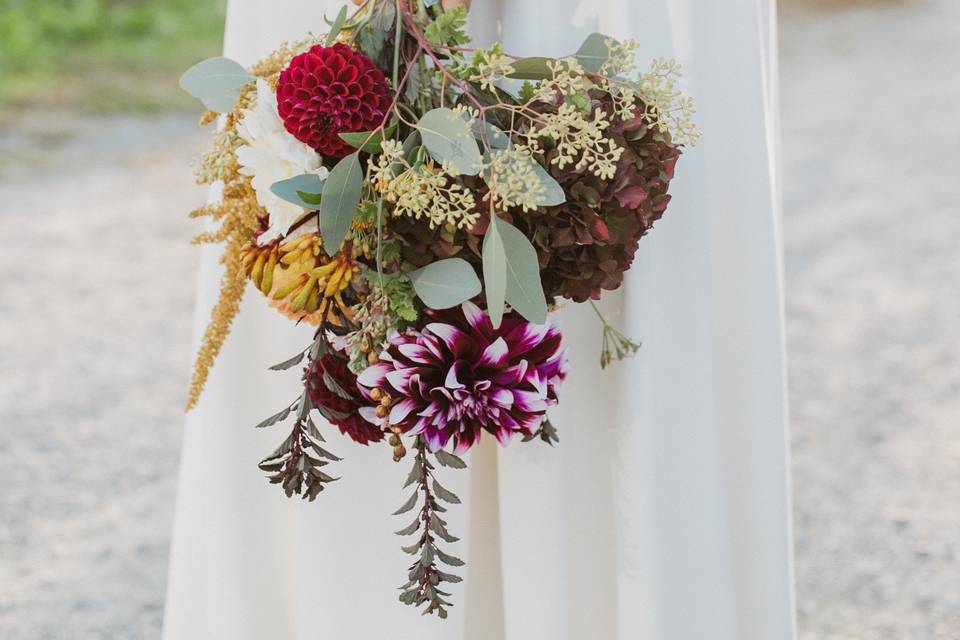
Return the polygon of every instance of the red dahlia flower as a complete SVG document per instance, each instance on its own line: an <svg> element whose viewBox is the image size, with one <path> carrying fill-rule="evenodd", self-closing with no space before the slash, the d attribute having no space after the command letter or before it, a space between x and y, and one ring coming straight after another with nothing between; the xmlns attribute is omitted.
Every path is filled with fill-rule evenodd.
<svg viewBox="0 0 960 640"><path fill-rule="evenodd" d="M359 407L366 402L357 392L356 377L348 368L344 360L328 354L319 359L311 361L304 373L304 380L311 399L325 417L353 440L361 444L380 441L384 435L381 429L359 416Z"/></svg>
<svg viewBox="0 0 960 640"><path fill-rule="evenodd" d="M293 58L287 68L280 74L277 87L278 112L288 132L327 157L340 158L354 150L338 137L340 133L365 131L374 129L382 123L391 101L387 84L382 72L369 57L338 42L331 47L315 45L308 51Z"/></svg>
<svg viewBox="0 0 960 640"><path fill-rule="evenodd" d="M432 450L438 450L452 440L456 451L465 451L478 440L484 429L505 445L515 432L532 435L544 423L547 407L556 404L559 384L566 377L566 359L561 347L561 332L551 319L544 325L531 324L515 313L506 314L499 329L494 329L487 313L471 303L465 303L461 308L431 313L431 322L421 329L392 336L378 363L367 368L358 377L358 386L365 397L389 395L393 402L387 416L378 419L374 406L363 407L360 412L371 422L398 427L403 431L423 435Z"/></svg>

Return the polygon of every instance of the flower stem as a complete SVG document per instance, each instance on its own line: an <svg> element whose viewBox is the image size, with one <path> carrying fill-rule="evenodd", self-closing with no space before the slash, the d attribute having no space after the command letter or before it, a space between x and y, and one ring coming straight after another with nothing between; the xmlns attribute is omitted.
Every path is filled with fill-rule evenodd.
<svg viewBox="0 0 960 640"><path fill-rule="evenodd" d="M614 360L621 360L636 353L640 349L640 344L634 342L608 322L593 300L589 300L590 305L602 324L602 343L600 359L601 368L604 368Z"/></svg>

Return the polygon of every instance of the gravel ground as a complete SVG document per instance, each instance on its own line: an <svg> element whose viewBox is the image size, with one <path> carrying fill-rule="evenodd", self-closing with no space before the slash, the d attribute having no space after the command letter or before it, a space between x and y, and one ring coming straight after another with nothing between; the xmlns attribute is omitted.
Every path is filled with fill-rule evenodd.
<svg viewBox="0 0 960 640"><path fill-rule="evenodd" d="M806 639L960 640L960 294L960 185L955 174L960 168L960 123L954 114L960 102L960 5L954 0L941 0L830 14L788 14L781 34L787 315L792 419L799 621Z"/></svg>
<svg viewBox="0 0 960 640"><path fill-rule="evenodd" d="M174 117L83 119L72 117L18 121L16 134L4 130L0 143L0 237L8 238L0 254L0 270L16 276L0 280L0 540L0 638L7 640L78 640L155 638L161 621L191 333L197 254L186 242L193 226L181 215L204 196L201 190L192 186L187 159L200 151L202 140L190 118ZM30 148L44 144L44 156L32 157Z"/></svg>
<svg viewBox="0 0 960 640"><path fill-rule="evenodd" d="M960 640L960 322L960 182L955 178L960 125L951 108L959 104L960 6L932 1L784 17L781 39L787 300L792 404L799 623L803 640L891 639ZM0 636L6 640L154 638L160 625L190 340L196 253L184 242L196 227L179 215L204 198L200 188L191 188L187 160L205 144L189 116L86 118L65 115L6 122L0 132L0 236L8 238L0 255L0 271L17 275L0 281L0 546Z"/></svg>

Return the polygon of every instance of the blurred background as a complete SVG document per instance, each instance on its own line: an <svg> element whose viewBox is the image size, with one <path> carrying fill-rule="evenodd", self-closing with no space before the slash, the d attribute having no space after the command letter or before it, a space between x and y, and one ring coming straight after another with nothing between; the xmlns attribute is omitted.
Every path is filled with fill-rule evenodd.
<svg viewBox="0 0 960 640"><path fill-rule="evenodd" d="M207 134L196 126L198 108L175 84L183 68L220 50L224 9L223 0L0 0L0 238L0 380L0 639L151 638L159 636L192 332L192 304L198 253L186 243L196 229L183 215L205 197L192 183L189 162L203 150ZM779 8L786 293L792 427L798 616L802 640L897 639L960 640L960 294L960 78L960 4L955 0L784 0Z"/></svg>

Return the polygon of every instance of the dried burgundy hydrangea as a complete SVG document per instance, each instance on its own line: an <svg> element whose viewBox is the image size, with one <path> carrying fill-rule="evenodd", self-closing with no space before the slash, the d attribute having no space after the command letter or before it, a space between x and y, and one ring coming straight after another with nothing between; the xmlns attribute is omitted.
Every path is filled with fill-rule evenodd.
<svg viewBox="0 0 960 640"><path fill-rule="evenodd" d="M367 403L357 390L357 378L348 368L345 360L328 354L318 359L312 360L304 372L305 387L313 403L330 422L339 428L341 432L361 444L381 441L384 435L383 431L360 416L359 408Z"/></svg>
<svg viewBox="0 0 960 640"><path fill-rule="evenodd" d="M278 112L288 132L326 157L339 158L355 150L338 137L340 133L370 131L381 125L391 102L390 92L383 73L368 56L341 43L328 47L316 44L308 51L293 58L287 68L280 73L277 88Z"/></svg>
<svg viewBox="0 0 960 640"><path fill-rule="evenodd" d="M640 110L638 115L630 120L615 119L607 134L623 149L613 180L603 180L593 175L588 168L568 164L562 170L549 162L557 152L544 142L548 171L566 191L567 201L560 205L523 212L517 209L502 213L530 239L538 253L543 287L548 301L565 298L579 302L599 298L603 290L615 290L622 284L624 274L631 266L640 240L663 214L670 200L668 189L681 148L667 140L663 134L650 126ZM487 226L487 215L482 215L478 224L467 233L445 234L442 230L428 228L415 220L399 219L391 223L391 231L404 240L404 259L417 266L453 256L464 258L480 270L482 238ZM461 176L460 181L477 192L478 207L487 212L483 200L487 187L480 178ZM603 94L593 102L593 108L612 111L609 94Z"/></svg>
<svg viewBox="0 0 960 640"><path fill-rule="evenodd" d="M494 329L487 313L471 303L464 303L462 307L430 313L429 322L421 329L393 335L379 362L365 369L358 377L359 388L371 404L360 411L371 423L423 436L431 450L438 450L452 442L456 451L466 450L479 439L483 430L493 434L501 444L506 444L514 434L533 435L544 422L547 408L556 404L558 387L566 375L566 358L561 346L561 332L553 320L540 326L526 321L516 313L506 314L499 328ZM385 395L390 398L389 412L379 403Z"/></svg>
<svg viewBox="0 0 960 640"><path fill-rule="evenodd" d="M670 200L668 189L680 151L678 146L664 139L664 135L649 127L645 118L639 112L636 117L626 121L616 120L607 133L623 150L613 180L602 180L591 174L588 169L569 165L561 169L548 163L548 171L567 192L567 201L561 205L522 213L514 212L513 223L530 238L538 252L544 289L548 299L567 298L579 302L599 298L602 290L613 290L621 285L624 273L631 266L640 239L663 214ZM593 108L612 110L608 97L594 101ZM547 161L551 159L555 151L547 150Z"/></svg>

